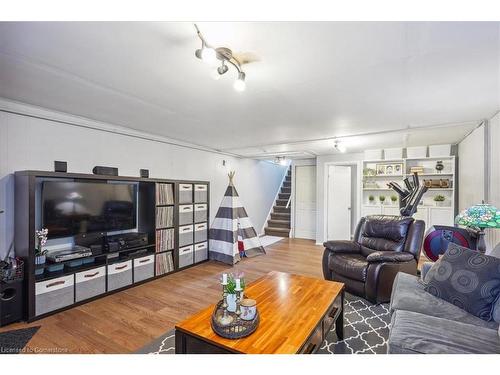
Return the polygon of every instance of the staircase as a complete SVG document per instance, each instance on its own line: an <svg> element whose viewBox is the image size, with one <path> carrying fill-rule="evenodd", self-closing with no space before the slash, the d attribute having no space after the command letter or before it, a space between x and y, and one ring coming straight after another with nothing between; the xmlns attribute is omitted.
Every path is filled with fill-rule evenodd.
<svg viewBox="0 0 500 375"><path fill-rule="evenodd" d="M265 229L265 234L268 235L282 237L289 237L290 227L290 207L286 207L291 194L291 169L289 169L281 188L280 192L273 208L273 211Z"/></svg>

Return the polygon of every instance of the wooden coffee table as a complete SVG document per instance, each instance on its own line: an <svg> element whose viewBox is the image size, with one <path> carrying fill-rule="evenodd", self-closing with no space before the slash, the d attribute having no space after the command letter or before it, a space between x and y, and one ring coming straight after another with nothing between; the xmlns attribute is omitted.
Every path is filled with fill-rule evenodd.
<svg viewBox="0 0 500 375"><path fill-rule="evenodd" d="M234 340L220 337L212 330L210 321L215 305L210 306L194 315L188 319L176 325L175 344L176 354L220 354L227 353L274 354L313 353L318 350L327 333L335 322L337 336L343 340L343 304L344 284L303 276L273 271L253 282L245 289L245 296L256 300L260 316L260 325L254 333L245 338Z"/></svg>

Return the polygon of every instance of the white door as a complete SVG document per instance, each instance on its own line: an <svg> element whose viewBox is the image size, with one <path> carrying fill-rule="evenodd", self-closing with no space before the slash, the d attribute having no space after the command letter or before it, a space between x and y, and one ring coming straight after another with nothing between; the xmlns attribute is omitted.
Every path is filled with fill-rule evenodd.
<svg viewBox="0 0 500 375"><path fill-rule="evenodd" d="M316 166L295 166L295 200L294 204L295 218L295 224L294 237L299 238L315 239L316 233Z"/></svg>
<svg viewBox="0 0 500 375"><path fill-rule="evenodd" d="M327 240L351 240L351 166L329 166L328 179L328 187L327 206L328 210L327 217Z"/></svg>

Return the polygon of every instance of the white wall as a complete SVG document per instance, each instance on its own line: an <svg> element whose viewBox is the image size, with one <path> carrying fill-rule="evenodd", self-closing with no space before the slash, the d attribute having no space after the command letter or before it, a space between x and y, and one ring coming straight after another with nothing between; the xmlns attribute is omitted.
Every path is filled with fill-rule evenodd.
<svg viewBox="0 0 500 375"><path fill-rule="evenodd" d="M211 182L211 220L213 220L228 183L227 170L222 164L222 160L228 160L230 169L236 171L235 184L244 205L256 229L263 226L287 168L269 162L229 157L217 153L192 149L143 138L77 126L0 111L0 209L6 209L5 213L0 215L0 256L5 253L13 238L14 230L13 218L14 214L14 182L13 173L17 170L53 170L53 160L63 160L68 162L68 172L92 173L92 168L97 165L104 165L118 167L120 176L139 176L139 168L149 169L151 177L163 178L207 180ZM82 119L75 118L75 123Z"/></svg>
<svg viewBox="0 0 500 375"><path fill-rule="evenodd" d="M488 121L487 130L484 124L477 128L458 145L459 165L459 209L462 210L474 204L480 203L483 199L488 203L500 208L500 112ZM488 251L500 243L500 230L496 229L486 230L486 240ZM489 148L487 154L489 160L485 160L484 155L485 148Z"/></svg>
<svg viewBox="0 0 500 375"><path fill-rule="evenodd" d="M317 170L317 220L316 243L322 243L325 238L325 221L326 199L326 188L325 186L327 179L325 179L325 167L327 163L331 163L346 162L346 164L353 162L356 163L363 160L363 153L348 153L344 154L341 154L318 156L316 160ZM357 223L359 219L358 214L358 206L352 208L352 215ZM357 206L361 203L357 199ZM360 173L359 167L356 173ZM355 190L359 191L359 188Z"/></svg>
<svg viewBox="0 0 500 375"><path fill-rule="evenodd" d="M482 126L477 128L458 145L458 188L459 192L458 207L460 211L480 202L485 199L484 194L484 127Z"/></svg>

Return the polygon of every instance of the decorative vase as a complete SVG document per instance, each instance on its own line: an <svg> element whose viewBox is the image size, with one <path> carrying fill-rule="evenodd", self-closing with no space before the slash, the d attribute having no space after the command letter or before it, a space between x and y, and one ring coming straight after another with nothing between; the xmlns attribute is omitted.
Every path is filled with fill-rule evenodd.
<svg viewBox="0 0 500 375"><path fill-rule="evenodd" d="M444 203L446 202L443 201L437 201L435 202L437 207L444 207Z"/></svg>
<svg viewBox="0 0 500 375"><path fill-rule="evenodd" d="M435 168L437 171L437 173L441 173L444 168L444 166L443 161L437 161Z"/></svg>
<svg viewBox="0 0 500 375"><path fill-rule="evenodd" d="M236 294L230 294L228 293L226 297L226 300L228 305L227 310L231 312L235 312L236 310Z"/></svg>

